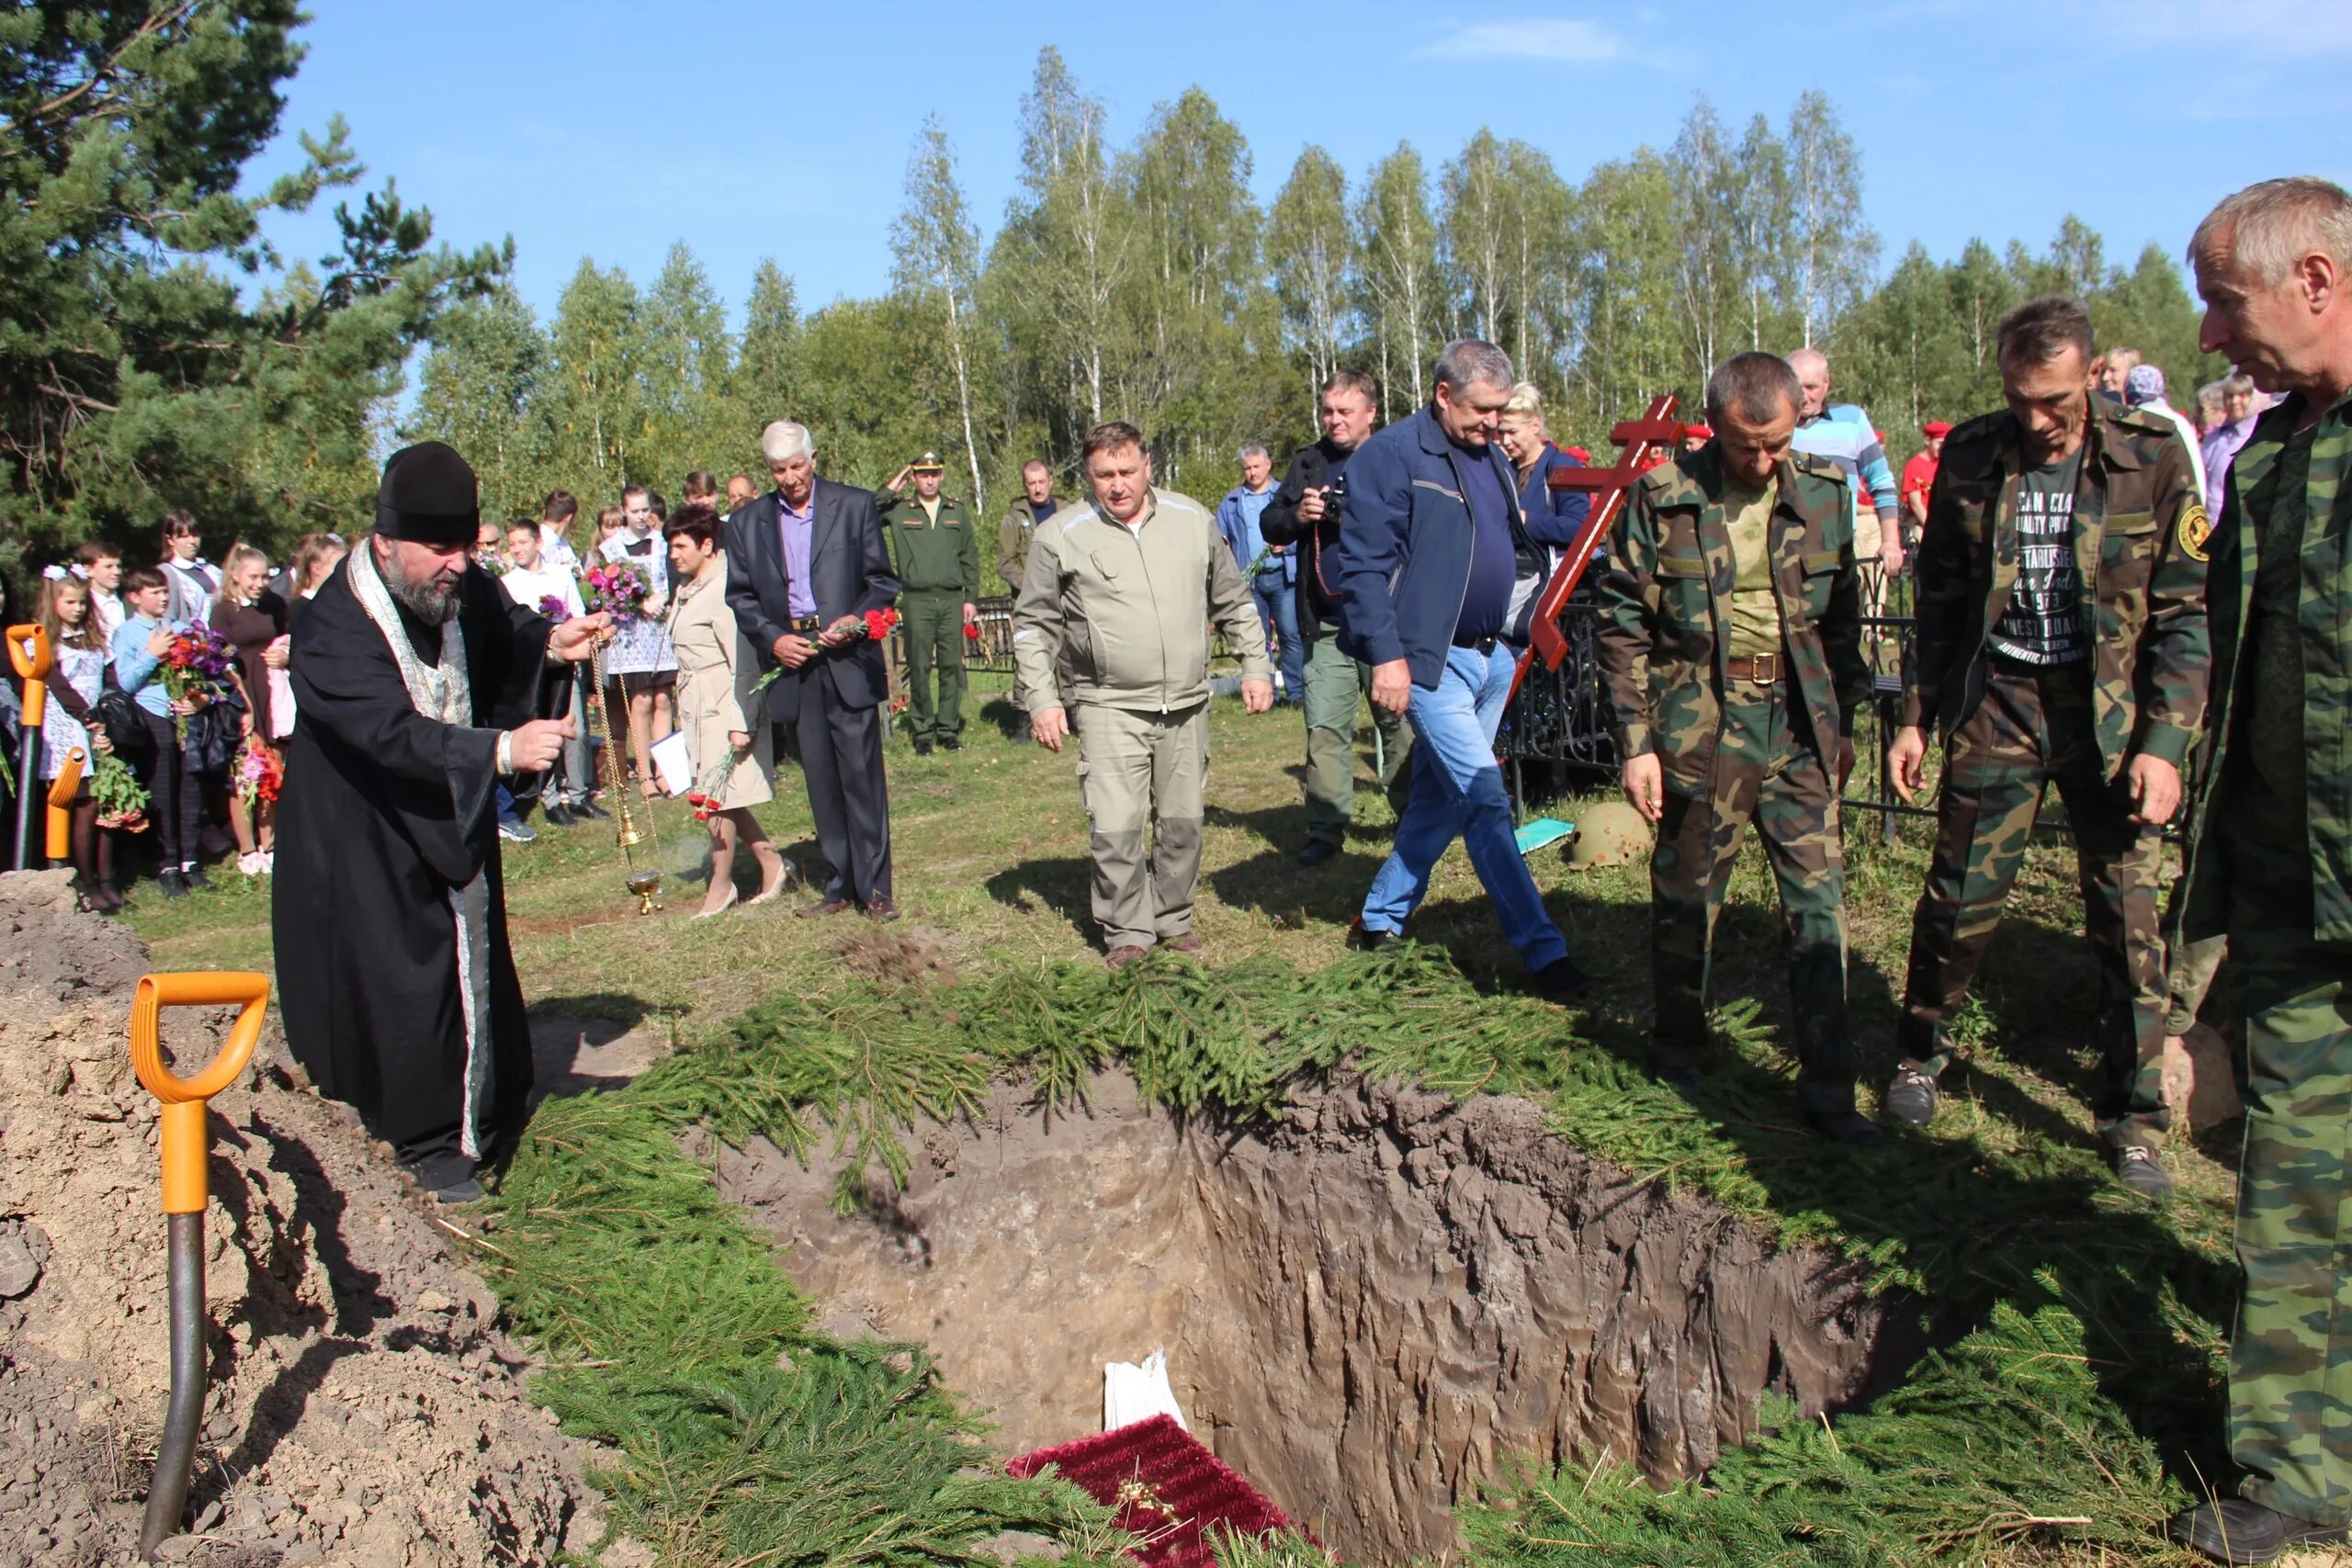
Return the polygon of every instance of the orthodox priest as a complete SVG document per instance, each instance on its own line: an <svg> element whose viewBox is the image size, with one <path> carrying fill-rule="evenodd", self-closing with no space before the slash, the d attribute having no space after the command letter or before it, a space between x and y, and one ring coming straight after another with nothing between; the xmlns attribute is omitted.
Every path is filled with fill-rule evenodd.
<svg viewBox="0 0 2352 1568"><path fill-rule="evenodd" d="M480 524L476 475L452 447L427 442L393 454L382 472L374 529L314 596L291 651L290 676L299 706L278 810L273 919L282 1012L290 1048L321 1092L350 1103L429 1191L452 1203L481 1196L476 1170L519 1125L533 1070L523 999L508 944L493 796L500 775L545 772L575 732L572 718L533 718L542 665L587 659L607 617L580 615L557 626L514 603L469 557Z"/></svg>

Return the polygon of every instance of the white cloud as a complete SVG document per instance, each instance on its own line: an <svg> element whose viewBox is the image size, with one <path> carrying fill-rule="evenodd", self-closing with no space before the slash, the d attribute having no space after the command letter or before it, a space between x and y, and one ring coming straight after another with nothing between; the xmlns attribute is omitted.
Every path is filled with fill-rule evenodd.
<svg viewBox="0 0 2352 1568"><path fill-rule="evenodd" d="M1434 39L1419 51L1425 57L1447 59L1482 59L1499 58L1576 62L1632 62L1636 58L1622 38L1599 23L1576 18L1531 18L1515 21L1491 21L1470 24L1443 38Z"/></svg>

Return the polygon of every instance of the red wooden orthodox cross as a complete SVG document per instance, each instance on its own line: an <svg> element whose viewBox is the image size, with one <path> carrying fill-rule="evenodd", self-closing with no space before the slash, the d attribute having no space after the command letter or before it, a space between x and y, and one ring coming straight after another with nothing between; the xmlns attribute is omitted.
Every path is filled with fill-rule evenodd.
<svg viewBox="0 0 2352 1568"><path fill-rule="evenodd" d="M1609 437L1623 449L1617 465L1610 468L1555 468L1548 479L1549 488L1584 490L1594 493L1585 526L1538 599L1533 615L1530 649L1521 658L1514 680L1514 693L1535 658L1541 658L1546 670L1557 670L1569 647L1558 625L1561 613L1581 580L1592 553L1612 526L1629 490L1661 446L1669 457L1687 429L1673 419L1679 399L1670 394L1655 397L1642 419L1617 423Z"/></svg>

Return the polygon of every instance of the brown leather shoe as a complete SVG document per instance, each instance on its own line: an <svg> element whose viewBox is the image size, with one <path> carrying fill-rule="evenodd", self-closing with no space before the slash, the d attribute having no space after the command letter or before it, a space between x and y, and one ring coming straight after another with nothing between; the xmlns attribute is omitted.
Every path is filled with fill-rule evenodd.
<svg viewBox="0 0 2352 1568"><path fill-rule="evenodd" d="M1125 944L1109 949L1105 955L1104 961L1106 967L1114 970L1146 957L1147 952L1145 948L1129 944Z"/></svg>
<svg viewBox="0 0 2352 1568"><path fill-rule="evenodd" d="M867 900L864 911L870 919L881 922L894 921L899 918L901 912L892 900L887 897L877 894Z"/></svg>
<svg viewBox="0 0 2352 1568"><path fill-rule="evenodd" d="M794 911L796 916L801 918L814 918L836 915L854 908L854 905L849 899L829 897L816 903L801 907Z"/></svg>
<svg viewBox="0 0 2352 1568"><path fill-rule="evenodd" d="M1197 932L1189 931L1178 935L1162 939L1160 945L1176 952L1189 954L1197 953L1203 950L1204 943Z"/></svg>

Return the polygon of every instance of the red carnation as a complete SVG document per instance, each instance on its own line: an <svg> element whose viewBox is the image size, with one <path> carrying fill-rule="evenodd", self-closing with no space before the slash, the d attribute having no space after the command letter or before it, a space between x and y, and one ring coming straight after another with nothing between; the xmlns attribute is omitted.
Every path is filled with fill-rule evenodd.
<svg viewBox="0 0 2352 1568"><path fill-rule="evenodd" d="M964 635L967 639L978 640L980 635L979 628L977 622L967 622L964 626Z"/></svg>
<svg viewBox="0 0 2352 1568"><path fill-rule="evenodd" d="M865 634L869 639L879 640L887 636L899 620L898 613L893 609L885 607L868 611L865 614Z"/></svg>

